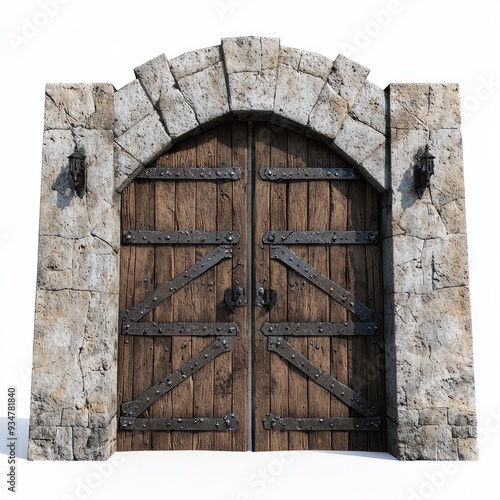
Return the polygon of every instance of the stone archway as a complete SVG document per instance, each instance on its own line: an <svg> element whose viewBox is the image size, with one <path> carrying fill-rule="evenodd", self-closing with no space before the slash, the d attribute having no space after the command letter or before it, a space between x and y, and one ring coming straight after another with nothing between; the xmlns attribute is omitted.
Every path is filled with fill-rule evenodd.
<svg viewBox="0 0 500 500"><path fill-rule="evenodd" d="M456 85L426 84L395 84L383 91L367 80L368 69L340 55L334 61L318 54L281 46L278 38L242 37L223 39L221 45L191 52L168 61L163 54L135 69L136 79L117 92L110 84L59 84L47 86L42 176L41 213L29 453L29 459L105 459L114 452L116 435L116 352L120 235L119 194L145 167L180 140L222 122L235 119L266 119L320 140L351 162L383 196L384 299L386 315L387 422L389 451L400 459L473 459L476 455L474 397L461 146L459 93ZM428 143L439 167L421 201L415 193L413 172L415 155ZM76 146L85 153L88 171L86 196L75 197L67 178L67 158Z"/></svg>

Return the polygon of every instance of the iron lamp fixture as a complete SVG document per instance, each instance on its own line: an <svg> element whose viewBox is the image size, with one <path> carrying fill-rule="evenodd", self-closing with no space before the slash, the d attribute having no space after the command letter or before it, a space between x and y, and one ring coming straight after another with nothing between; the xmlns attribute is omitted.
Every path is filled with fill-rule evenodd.
<svg viewBox="0 0 500 500"><path fill-rule="evenodd" d="M429 151L429 145L426 144L425 151L422 155L418 157L418 163L416 167L416 190L419 198L422 198L425 189L430 187L430 178L434 173L434 161L435 157Z"/></svg>
<svg viewBox="0 0 500 500"><path fill-rule="evenodd" d="M75 151L68 157L69 161L69 175L73 184L74 189L77 193L80 198L84 196L86 185L86 177L85 160L85 156L79 152L77 147L75 147Z"/></svg>

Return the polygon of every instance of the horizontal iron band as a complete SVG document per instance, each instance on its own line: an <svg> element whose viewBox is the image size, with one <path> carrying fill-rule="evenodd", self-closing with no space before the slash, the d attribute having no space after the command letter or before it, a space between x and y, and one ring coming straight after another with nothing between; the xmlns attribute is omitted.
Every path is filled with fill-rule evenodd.
<svg viewBox="0 0 500 500"><path fill-rule="evenodd" d="M231 181L240 179L242 174L241 169L236 167L211 168L181 167L177 167L173 168L147 168L139 175L135 178L144 179L173 181L178 180L199 180L203 181L210 180L226 180Z"/></svg>
<svg viewBox="0 0 500 500"><path fill-rule="evenodd" d="M239 424L239 418L234 414L229 414L223 417L208 417L186 418L136 418L120 417L120 427L122 430L161 431L229 431L237 429Z"/></svg>
<svg viewBox="0 0 500 500"><path fill-rule="evenodd" d="M259 172L259 176L264 180L275 181L302 180L306 181L311 180L350 180L361 179L361 177L353 168L331 168L327 167L303 168L276 168L262 167Z"/></svg>
<svg viewBox="0 0 500 500"><path fill-rule="evenodd" d="M216 245L225 244L235 244L239 242L240 237L238 232L232 231L197 231L193 230L179 231L164 231L142 230L123 230L123 243L136 245L141 244L171 245L190 244L202 244L207 245L212 244Z"/></svg>
<svg viewBox="0 0 500 500"><path fill-rule="evenodd" d="M346 322L330 323L326 322L308 323L285 323L264 323L261 328L261 332L267 336L312 336L316 337L329 336L358 336L377 335L379 332L379 327L377 323L367 322Z"/></svg>
<svg viewBox="0 0 500 500"><path fill-rule="evenodd" d="M148 336L233 336L238 334L239 330L238 326L235 322L227 323L202 323L180 322L173 323L151 322L141 322L137 323L124 321L122 333L125 335Z"/></svg>
<svg viewBox="0 0 500 500"><path fill-rule="evenodd" d="M300 245L317 244L336 245L359 244L372 244L378 242L378 231L267 231L263 237L263 243L267 244Z"/></svg>
<svg viewBox="0 0 500 500"><path fill-rule="evenodd" d="M332 417L316 418L280 417L268 413L262 420L265 430L286 431L345 431L368 430L381 430L381 425L382 421L381 417L365 418Z"/></svg>

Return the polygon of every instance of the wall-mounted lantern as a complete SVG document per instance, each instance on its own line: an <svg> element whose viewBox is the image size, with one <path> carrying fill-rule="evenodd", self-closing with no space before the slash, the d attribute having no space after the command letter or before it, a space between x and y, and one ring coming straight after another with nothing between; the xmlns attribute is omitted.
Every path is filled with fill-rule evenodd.
<svg viewBox="0 0 500 500"><path fill-rule="evenodd" d="M75 151L68 157L69 161L69 175L72 181L74 188L80 198L84 196L86 185L85 157L79 152L77 147L75 147Z"/></svg>
<svg viewBox="0 0 500 500"><path fill-rule="evenodd" d="M418 158L419 162L416 167L416 190L419 197L421 199L426 188L430 187L430 178L434 173L434 161L435 157L429 151L429 145L426 145L424 153Z"/></svg>

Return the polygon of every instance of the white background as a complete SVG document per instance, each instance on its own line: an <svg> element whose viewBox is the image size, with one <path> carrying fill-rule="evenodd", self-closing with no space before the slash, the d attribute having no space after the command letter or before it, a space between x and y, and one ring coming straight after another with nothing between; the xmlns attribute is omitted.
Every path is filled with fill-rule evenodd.
<svg viewBox="0 0 500 500"><path fill-rule="evenodd" d="M134 498L151 494L160 500L173 498L230 500L259 499L333 498L349 493L349 499L437 499L494 498L499 491L498 456L500 440L500 392L498 388L499 351L498 254L500 231L498 226L500 115L500 18L495 2L484 0L361 0L353 1L192 0L182 1L139 0L4 0L0 2L1 91L0 236L0 498L7 498L6 412L7 386L17 386L19 424L17 499L77 499ZM222 37L246 35L280 37L282 45L313 51L334 59L340 52L371 69L369 79L381 88L396 82L458 82L461 87L469 249L479 427L480 461L471 463L397 462L387 454L315 453L196 453L190 452L117 454L105 464L26 462L36 269L39 195L45 83L52 82L110 82L118 89L134 79L133 68L164 52L169 60L188 51L219 44Z"/></svg>

